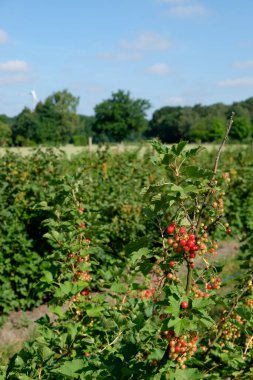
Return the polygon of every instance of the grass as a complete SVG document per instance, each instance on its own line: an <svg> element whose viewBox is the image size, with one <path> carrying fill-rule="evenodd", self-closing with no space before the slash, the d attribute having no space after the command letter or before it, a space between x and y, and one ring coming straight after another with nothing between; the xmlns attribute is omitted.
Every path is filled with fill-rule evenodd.
<svg viewBox="0 0 253 380"><path fill-rule="evenodd" d="M43 151L45 151L50 148L57 152L60 150L64 152L69 158L72 156L80 153L89 151L96 152L100 146L95 144L91 146L76 146L69 144L70 145L55 147L49 147L41 146L35 147L10 147L8 148L0 147L0 157L4 155L7 151L12 152L16 154L21 154L22 156L26 156L32 154L35 150L40 149ZM139 148L146 149L150 146L150 142L147 141L142 143L123 143L109 144L109 148L112 152L119 153L128 150L138 149ZM195 147L201 145L207 149L208 151L217 150L220 144L208 143L202 144L189 144L188 147L190 148ZM247 145L241 144L233 144L226 146L226 149L232 149L247 147Z"/></svg>

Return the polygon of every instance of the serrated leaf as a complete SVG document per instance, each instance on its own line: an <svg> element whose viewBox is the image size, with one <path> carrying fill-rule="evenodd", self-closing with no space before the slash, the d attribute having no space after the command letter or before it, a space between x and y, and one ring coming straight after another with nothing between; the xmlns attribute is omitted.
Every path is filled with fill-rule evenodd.
<svg viewBox="0 0 253 380"><path fill-rule="evenodd" d="M156 140L152 140L151 142L151 146L160 154L165 154L168 150L168 149L165 145L160 142Z"/></svg>
<svg viewBox="0 0 253 380"><path fill-rule="evenodd" d="M72 289L72 283L69 281L65 281L65 282L60 284L60 288L61 290L63 295L67 295L71 293Z"/></svg>
<svg viewBox="0 0 253 380"><path fill-rule="evenodd" d="M148 255L149 251L149 249L147 248L142 248L132 254L130 260L132 264L133 262L133 264L137 261L139 260L144 256Z"/></svg>
<svg viewBox="0 0 253 380"><path fill-rule="evenodd" d="M104 309L103 307L99 306L95 307L93 307L89 309L86 310L88 316L91 317L98 317L102 314L101 313Z"/></svg>
<svg viewBox="0 0 253 380"><path fill-rule="evenodd" d="M204 309L209 306L214 305L214 301L213 301L210 299L203 298L201 299L202 298L197 298L192 301L192 307L193 309L197 309L198 310L203 308Z"/></svg>
<svg viewBox="0 0 253 380"><path fill-rule="evenodd" d="M63 311L61 307L59 306L53 306L49 308L49 311L54 314L58 316L59 317L61 317L63 315Z"/></svg>
<svg viewBox="0 0 253 380"><path fill-rule="evenodd" d="M203 318L203 317L199 319L199 323L200 323L206 327L208 329L212 327L214 323L214 321L210 318Z"/></svg>
<svg viewBox="0 0 253 380"><path fill-rule="evenodd" d="M184 199L185 198L188 196L186 194L183 187L179 186L174 184L173 187L172 185L170 190L172 191L180 194L180 198Z"/></svg>
<svg viewBox="0 0 253 380"><path fill-rule="evenodd" d="M124 284L120 283L116 283L112 285L110 290L113 292L120 293L124 293L128 290L127 289Z"/></svg>
<svg viewBox="0 0 253 380"><path fill-rule="evenodd" d="M169 302L169 305L164 309L165 313L168 313L175 317L177 317L179 314L180 310L179 301L174 298L172 296L168 298Z"/></svg>
<svg viewBox="0 0 253 380"><path fill-rule="evenodd" d="M51 371L53 373L59 373L71 379L73 379L80 378L80 374L77 373L77 372L82 370L85 366L83 360L79 359L75 359L73 360L64 362L64 364L58 368Z"/></svg>
<svg viewBox="0 0 253 380"><path fill-rule="evenodd" d="M185 147L188 143L187 141L180 141L179 143L174 145L171 147L171 151L177 156L179 156L184 149Z"/></svg>
<svg viewBox="0 0 253 380"><path fill-rule="evenodd" d="M149 355L149 360L156 360L158 361L162 359L164 352L164 351L158 348L154 349Z"/></svg>
<svg viewBox="0 0 253 380"><path fill-rule="evenodd" d="M203 378L203 374L202 374L196 369L186 368L188 369L177 369L171 377L171 380L199 380Z"/></svg>
<svg viewBox="0 0 253 380"><path fill-rule="evenodd" d="M38 350L38 355L42 362L45 362L46 361L55 354L54 351L53 351L48 347L44 345L39 345Z"/></svg>
<svg viewBox="0 0 253 380"><path fill-rule="evenodd" d="M195 156L201 151L205 150L206 149L202 146L197 146L199 147L188 149L190 150L186 151L186 154L185 154L187 158L193 157Z"/></svg>
<svg viewBox="0 0 253 380"><path fill-rule="evenodd" d="M189 328L189 324L187 319L180 319L180 321L179 321L174 325L174 329L176 336L178 336L182 335L185 331L189 331L188 326Z"/></svg>
<svg viewBox="0 0 253 380"><path fill-rule="evenodd" d="M53 276L51 272L49 271L43 271L43 278L42 276L41 281L48 282L49 282L49 283L53 281Z"/></svg>

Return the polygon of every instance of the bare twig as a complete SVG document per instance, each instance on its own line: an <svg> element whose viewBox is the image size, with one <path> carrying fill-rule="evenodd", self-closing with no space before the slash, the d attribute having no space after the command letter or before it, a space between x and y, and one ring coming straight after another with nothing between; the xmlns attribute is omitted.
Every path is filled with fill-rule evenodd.
<svg viewBox="0 0 253 380"><path fill-rule="evenodd" d="M247 352L249 349L250 348L251 348L253 341L253 335L252 335L247 343L244 351L242 357L245 358L247 354Z"/></svg>
<svg viewBox="0 0 253 380"><path fill-rule="evenodd" d="M234 120L235 113L233 112L232 112L226 131L225 135L221 144L218 150L216 158L214 164L213 169L213 173L209 183L210 188L206 193L203 200L201 210L200 210L198 218L196 227L196 231L200 230L199 229L203 214L205 208L207 204L207 202L212 192L213 185L214 185L218 168L220 158L222 150L226 142Z"/></svg>

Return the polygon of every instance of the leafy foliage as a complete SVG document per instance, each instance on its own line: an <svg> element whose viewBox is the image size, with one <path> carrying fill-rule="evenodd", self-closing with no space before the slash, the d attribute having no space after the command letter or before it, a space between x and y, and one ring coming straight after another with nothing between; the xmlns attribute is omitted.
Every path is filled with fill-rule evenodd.
<svg viewBox="0 0 253 380"><path fill-rule="evenodd" d="M106 151L100 151L95 155L79 156L70 162L56 160L58 173L57 183L50 182L46 197L34 200L33 207L42 217L40 226L43 230L44 244L47 248L47 256L40 264L40 280L36 287L50 302L51 310L58 318L52 321L47 315L38 321L38 335L11 359L7 368L2 368L6 379L26 378L35 379L158 379L251 379L253 354L252 335L253 323L252 312L253 298L252 269L249 258L252 247L252 216L246 209L252 198L250 175L252 165L247 159L248 153L233 154L233 158L228 162L231 152L224 155L221 171L210 165L210 159L218 156L208 153L200 147L190 148L184 140L170 147L153 140L152 147L155 152L150 159L149 154L140 159L137 152L117 156L117 160ZM244 243L243 248L247 264L243 262L240 276L228 293L222 293L223 278L219 276L220 269L212 260L218 253L218 237L224 239L236 226L243 236ZM238 165L246 176L232 175ZM236 206L245 190L242 211ZM240 215L233 221L235 211ZM233 213L225 212L225 205ZM141 187L143 199L140 203ZM226 215L232 219L229 224Z"/></svg>

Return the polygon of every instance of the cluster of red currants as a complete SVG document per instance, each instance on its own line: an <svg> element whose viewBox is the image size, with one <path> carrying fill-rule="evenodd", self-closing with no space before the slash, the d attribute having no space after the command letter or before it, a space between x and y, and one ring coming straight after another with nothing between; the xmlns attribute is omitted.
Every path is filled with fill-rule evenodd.
<svg viewBox="0 0 253 380"><path fill-rule="evenodd" d="M206 285L206 289L210 290L215 289L220 289L221 285L221 279L219 278L211 278L210 283L207 283Z"/></svg>
<svg viewBox="0 0 253 380"><path fill-rule="evenodd" d="M243 320L241 318L237 313L233 312L231 315L230 320L228 320L223 324L222 339L223 337L224 341L228 341L231 343L241 336L240 329L237 325L238 325L238 323L242 325L243 324Z"/></svg>
<svg viewBox="0 0 253 380"><path fill-rule="evenodd" d="M155 292L155 289L146 289L148 290L143 290L141 294L141 297L145 299L148 299L153 297Z"/></svg>
<svg viewBox="0 0 253 380"><path fill-rule="evenodd" d="M167 231L169 235L173 235L173 238L169 237L168 242L169 246L171 246L174 252L180 253L184 254L185 260L186 258L192 268L194 268L194 258L196 257L196 253L200 248L197 243L196 239L197 239L195 234L191 232L189 233L188 234L187 229L185 226L181 226L178 230L176 224L172 223L172 224L168 226Z"/></svg>
<svg viewBox="0 0 253 380"><path fill-rule="evenodd" d="M167 339L169 342L169 349L168 356L171 360L175 360L179 365L179 367L183 369L186 367L185 363L197 350L197 344L198 336L190 337L192 336L185 336L187 335L176 337L174 331L163 331L163 338Z"/></svg>
<svg viewBox="0 0 253 380"><path fill-rule="evenodd" d="M249 299L246 301L246 305L250 307L251 308L253 308L253 299Z"/></svg>

